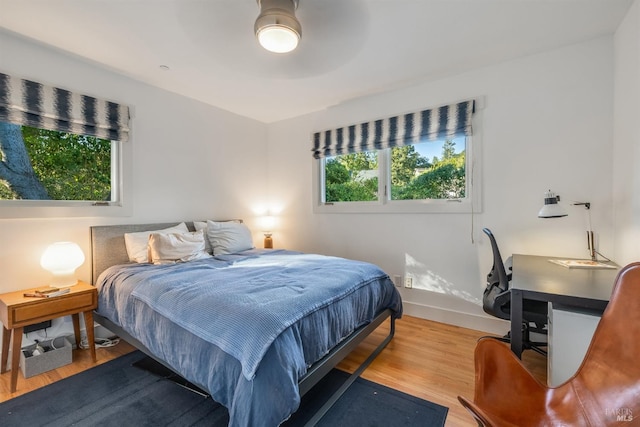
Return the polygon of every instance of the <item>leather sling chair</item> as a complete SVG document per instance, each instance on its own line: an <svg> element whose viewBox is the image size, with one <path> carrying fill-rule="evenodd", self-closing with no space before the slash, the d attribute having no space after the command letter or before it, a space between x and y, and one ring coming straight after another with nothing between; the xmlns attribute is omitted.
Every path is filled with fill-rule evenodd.
<svg viewBox="0 0 640 427"><path fill-rule="evenodd" d="M473 416L480 426L515 426L519 427L540 426L568 426L573 427L590 426L594 427L640 425L640 263L634 263L623 268L618 274L610 301L595 331L584 359L574 376L558 387L550 388L540 382L531 375L505 343L492 339L479 339L475 352L475 391L473 403L458 395L459 401Z"/></svg>

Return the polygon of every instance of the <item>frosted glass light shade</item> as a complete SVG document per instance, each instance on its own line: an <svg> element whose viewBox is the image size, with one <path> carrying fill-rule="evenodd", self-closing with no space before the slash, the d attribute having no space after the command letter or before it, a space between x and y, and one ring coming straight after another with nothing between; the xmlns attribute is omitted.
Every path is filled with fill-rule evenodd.
<svg viewBox="0 0 640 427"><path fill-rule="evenodd" d="M274 25L272 26L264 27L258 31L257 35L260 45L267 50L276 53L285 53L293 51L297 47L299 40L299 35L291 29L280 25Z"/></svg>
<svg viewBox="0 0 640 427"><path fill-rule="evenodd" d="M53 279L50 286L60 288L73 286L78 283L75 274L75 270L84 263L85 257L81 249L76 243L70 242L57 242L48 246L41 258L40 263L42 267L52 273Z"/></svg>
<svg viewBox="0 0 640 427"><path fill-rule="evenodd" d="M301 24L297 19L295 15L295 11L298 5L298 0L257 0L260 7L261 11L254 25L254 32L261 46L270 52L279 53L284 53L291 52L297 47L302 34Z"/></svg>

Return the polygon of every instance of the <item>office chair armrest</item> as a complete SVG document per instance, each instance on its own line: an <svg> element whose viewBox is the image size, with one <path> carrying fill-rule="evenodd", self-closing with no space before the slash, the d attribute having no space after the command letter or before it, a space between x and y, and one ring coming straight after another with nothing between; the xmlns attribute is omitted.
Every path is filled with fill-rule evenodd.
<svg viewBox="0 0 640 427"><path fill-rule="evenodd" d="M531 413L544 413L545 395L548 388L537 380L531 374L514 355L507 344L490 338L483 338L478 342L475 352L475 391L473 404L461 402L472 414L480 424L490 426L494 425L503 426L511 425L522 426L531 424Z"/></svg>

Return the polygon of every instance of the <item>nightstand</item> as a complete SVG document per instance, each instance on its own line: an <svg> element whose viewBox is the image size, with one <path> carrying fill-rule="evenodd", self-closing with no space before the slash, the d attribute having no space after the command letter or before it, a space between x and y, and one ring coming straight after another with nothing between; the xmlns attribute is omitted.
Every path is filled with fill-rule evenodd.
<svg viewBox="0 0 640 427"><path fill-rule="evenodd" d="M12 357L11 364L11 393L16 391L23 330L25 326L68 315L72 315L76 343L79 349L80 337L79 313L83 313L89 347L93 361L96 362L93 321L93 310L97 308L97 288L83 282L79 282L70 288L70 293L48 298L25 297L24 293L44 288L44 286L12 292L0 294L0 321L4 324L0 373L7 372L7 367L10 339L13 335Z"/></svg>

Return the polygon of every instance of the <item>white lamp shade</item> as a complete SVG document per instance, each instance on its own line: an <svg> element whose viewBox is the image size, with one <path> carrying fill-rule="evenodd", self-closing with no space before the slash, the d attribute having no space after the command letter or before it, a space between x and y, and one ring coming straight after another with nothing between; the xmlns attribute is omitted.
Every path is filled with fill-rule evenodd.
<svg viewBox="0 0 640 427"><path fill-rule="evenodd" d="M265 233L270 233L273 231L275 224L276 221L274 216L265 216L260 218L260 222L261 230Z"/></svg>
<svg viewBox="0 0 640 427"><path fill-rule="evenodd" d="M562 206L558 204L558 197L553 192L549 191L545 193L545 197L544 206L540 210L538 214L538 218L555 218L567 216L568 214Z"/></svg>
<svg viewBox="0 0 640 427"><path fill-rule="evenodd" d="M53 280L50 286L55 287L67 287L75 285L77 282L75 275L75 270L84 263L85 257L81 249L76 243L70 242L57 242L48 246L41 258L40 262L42 267L53 274Z"/></svg>

